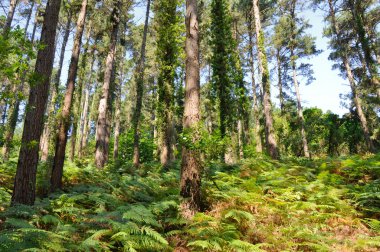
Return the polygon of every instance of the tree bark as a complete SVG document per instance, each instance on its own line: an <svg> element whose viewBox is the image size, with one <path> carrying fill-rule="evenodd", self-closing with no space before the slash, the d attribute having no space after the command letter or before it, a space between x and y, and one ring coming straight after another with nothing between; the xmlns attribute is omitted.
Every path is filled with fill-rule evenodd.
<svg viewBox="0 0 380 252"><path fill-rule="evenodd" d="M140 163L139 158L140 160L139 137L139 125L141 114L144 83L145 58L145 52L146 42L148 27L150 8L150 0L147 0L146 14L143 37L140 54L140 58L135 72L136 94L136 104L132 120L132 126L134 138L134 145L133 163L135 167L138 167Z"/></svg>
<svg viewBox="0 0 380 252"><path fill-rule="evenodd" d="M199 38L197 0L186 0L186 43L185 47L186 55L186 68L185 91L185 98L183 124L184 132L189 132L189 138L190 136L193 144L199 139L197 128L200 119L200 77L199 54ZM194 148L184 146L182 150L181 178L180 185L181 190L180 194L184 199L181 205L181 209L182 213L185 218L191 218L197 212L201 210L201 195L200 191L201 183L201 164L199 151Z"/></svg>
<svg viewBox="0 0 380 252"><path fill-rule="evenodd" d="M72 13L73 12L69 11L64 33L63 39L60 52L60 57L58 66L58 70L55 77L54 84L50 100L50 103L48 107L48 113L47 120L44 126L44 129L40 147L41 151L41 161L47 161L49 154L49 145L51 141L51 136L56 134L52 134L55 130L55 107L59 90L60 81L66 47L70 33L70 29L72 20Z"/></svg>
<svg viewBox="0 0 380 252"><path fill-rule="evenodd" d="M275 137L273 124L272 107L270 95L270 82L268 65L265 51L264 40L264 32L261 27L260 12L258 0L253 0L253 9L255 22L255 26L257 39L257 44L258 58L259 68L262 76L263 96L263 100L265 123L265 130L267 150L270 156L275 159L279 158L277 143Z"/></svg>
<svg viewBox="0 0 380 252"><path fill-rule="evenodd" d="M355 104L357 111L366 142L368 148L373 154L376 151L372 140L370 137L371 134L368 126L367 119L363 111L362 106L361 100L357 89L354 77L349 61L347 53L343 47L343 52L341 57L344 65L351 89L354 104ZM336 36L336 40L340 47L342 47L341 40L342 42L340 31L336 21L335 11L334 6L332 0L328 0L329 7L331 19L331 25L333 32Z"/></svg>
<svg viewBox="0 0 380 252"><path fill-rule="evenodd" d="M96 134L96 144L95 163L98 168L103 168L108 160L109 144L109 128L107 125L107 114L108 106L109 92L111 81L115 56L116 50L116 45L119 26L119 20L121 5L121 1L119 0L115 2L115 5L111 15L112 25L112 29L110 43L109 52L107 56L106 61L103 86L102 91L102 95L99 104Z"/></svg>
<svg viewBox="0 0 380 252"><path fill-rule="evenodd" d="M31 80L30 93L26 113L19 157L11 202L12 206L19 203L23 204L33 205L35 200L36 175L38 159L39 143L43 127L44 114L48 97L48 93L50 84L50 79L53 67L56 31L61 0L49 0L46 7L44 21L41 33L41 44L46 45L39 49L36 62L35 70L35 74L38 78Z"/></svg>
<svg viewBox="0 0 380 252"><path fill-rule="evenodd" d="M58 189L61 189L62 185L63 165L64 165L66 145L67 141L67 134L70 124L70 114L73 97L75 86L75 82L77 74L80 52L81 44L85 21L87 6L87 0L83 0L77 23L76 30L70 63L69 68L68 78L67 82L66 91L64 98L62 110L59 120L58 128L59 128L56 142L55 153L52 169L51 180L51 186L50 190L54 191Z"/></svg>

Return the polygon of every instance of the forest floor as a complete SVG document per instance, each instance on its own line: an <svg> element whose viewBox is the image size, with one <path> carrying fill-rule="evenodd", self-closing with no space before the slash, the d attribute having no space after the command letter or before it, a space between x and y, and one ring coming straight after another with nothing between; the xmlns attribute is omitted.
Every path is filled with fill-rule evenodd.
<svg viewBox="0 0 380 252"><path fill-rule="evenodd" d="M96 170L89 161L67 162L65 169L65 190L37 200L35 206L22 206L8 207L17 158L0 166L0 251L190 251L380 251L380 155L362 157L356 156L333 159L329 158L310 161L303 159L287 159L275 161L262 157L245 160L239 164L230 166L213 163L207 165L202 183L205 212L197 214L191 222L181 219L179 212L179 163L167 172L163 172L159 164L146 164L133 174L130 164L109 165L105 170ZM47 182L46 165L40 165L37 182L39 195L44 195Z"/></svg>

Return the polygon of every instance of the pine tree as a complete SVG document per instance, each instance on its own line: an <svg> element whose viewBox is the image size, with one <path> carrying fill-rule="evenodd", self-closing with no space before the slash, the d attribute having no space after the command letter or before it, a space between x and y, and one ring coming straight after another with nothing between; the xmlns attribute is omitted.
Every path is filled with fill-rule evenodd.
<svg viewBox="0 0 380 252"><path fill-rule="evenodd" d="M22 75L20 79L20 83L14 83L13 88L15 96L13 101L10 104L9 110L8 114L9 114L8 118L5 132L5 136L3 148L3 155L4 161L8 161L9 157L9 154L11 147L19 115L19 110L22 99L21 99L24 88L27 71L27 69L22 71ZM34 2L32 2L28 13L26 22L25 27L25 34L24 39L26 39L27 32L29 25L30 20L32 15L34 6ZM27 56L25 61L30 64L30 58L31 57ZM32 37L31 42L33 44L34 37Z"/></svg>
<svg viewBox="0 0 380 252"><path fill-rule="evenodd" d="M110 42L108 54L106 60L104 75L103 85L101 98L99 103L97 124L96 131L96 144L95 163L98 168L103 168L108 160L109 148L109 140L110 134L107 119L109 116L109 101L110 91L112 80L112 75L114 75L114 65L116 50L116 45L118 36L120 20L121 4L121 0L117 0L114 5L113 10L111 14L111 20L112 28L110 36Z"/></svg>
<svg viewBox="0 0 380 252"><path fill-rule="evenodd" d="M279 158L277 143L275 136L273 122L272 107L270 93L270 79L267 58L265 50L265 38L264 31L262 30L259 4L258 0L253 0L253 11L255 23L256 37L257 42L256 42L258 54L258 58L259 68L261 75L261 79L263 91L263 100L265 123L265 128L266 144L268 152L272 158L277 159Z"/></svg>
<svg viewBox="0 0 380 252"><path fill-rule="evenodd" d="M58 134L56 142L55 150L55 154L53 163L51 179L51 191L62 188L63 165L64 165L66 145L67 141L67 135L70 123L70 115L73 96L75 87L75 83L78 69L78 65L82 40L82 38L85 22L86 17L87 5L88 0L83 0L81 6L76 26L76 30L69 69L67 84L61 113L59 117L58 130Z"/></svg>
<svg viewBox="0 0 380 252"><path fill-rule="evenodd" d="M49 0L45 12L44 21L41 33L41 42L44 46L38 52L34 77L30 79L30 91L28 105L27 105L23 132L20 151L15 179L13 192L11 201L13 205L19 203L31 205L35 202L35 193L36 175L38 160L39 143L43 128L43 122L45 109L48 97L48 92L50 84L50 79L53 67L56 30L61 2L60 0Z"/></svg>
<svg viewBox="0 0 380 252"><path fill-rule="evenodd" d="M56 111L55 111L58 99L60 82L63 65L66 48L70 34L72 21L73 12L70 5L68 6L63 6L66 8L63 8L67 15L64 30L63 38L61 46L60 54L57 72L54 78L54 85L51 89L49 105L48 106L47 119L44 126L43 134L41 138L40 148L41 152L41 161L47 161L49 156L49 147L52 141L54 143L55 139L56 119Z"/></svg>
<svg viewBox="0 0 380 252"><path fill-rule="evenodd" d="M197 129L200 118L200 75L199 52L199 40L198 17L198 8L197 0L186 0L186 44L185 48L186 54L186 62L185 99L184 110L183 127L185 132L189 133L188 135L191 139L192 144L199 140ZM201 195L200 191L201 183L201 173L200 152L193 146L184 146L182 150L181 177L180 185L181 189L180 195L184 198L184 202L181 205L183 217L191 218L195 213L201 209Z"/></svg>
<svg viewBox="0 0 380 252"><path fill-rule="evenodd" d="M156 60L159 66L159 71L157 83L158 89L157 118L157 126L159 134L160 162L166 168L174 159L173 145L174 129L173 119L174 109L174 84L176 73L176 69L178 65L179 42L180 32L179 17L177 9L178 7L178 0L160 0L156 2L155 17L156 21L157 43Z"/></svg>
<svg viewBox="0 0 380 252"><path fill-rule="evenodd" d="M139 165L140 154L139 141L139 128L142 106L142 101L144 90L144 81L145 59L145 53L146 41L148 29L149 16L150 10L150 0L148 0L147 3L145 19L143 35L139 60L138 60L135 72L136 96L136 104L133 113L132 123L132 127L134 138L134 149L133 162L136 167Z"/></svg>

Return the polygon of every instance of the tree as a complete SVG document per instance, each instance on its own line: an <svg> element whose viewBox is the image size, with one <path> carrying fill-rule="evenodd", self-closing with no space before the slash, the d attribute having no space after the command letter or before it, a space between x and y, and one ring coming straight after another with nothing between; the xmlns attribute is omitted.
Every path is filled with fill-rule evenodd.
<svg viewBox="0 0 380 252"><path fill-rule="evenodd" d="M64 9L67 15L67 19L65 24L63 38L61 46L60 55L57 72L54 79L54 85L51 92L50 96L50 100L49 104L48 109L47 119L44 126L43 134L41 138L41 142L40 146L41 152L41 161L47 161L49 154L49 147L51 140L51 136L56 134L53 134L56 124L55 118L56 114L55 109L59 94L59 88L64 59L66 48L70 33L71 29L73 11L68 7L66 5Z"/></svg>
<svg viewBox="0 0 380 252"><path fill-rule="evenodd" d="M212 89L215 94L218 101L219 113L220 135L223 140L226 136L227 132L231 125L232 121L232 100L231 93L233 90L233 81L230 77L231 73L231 64L230 66L232 36L231 31L231 17L228 10L227 2L224 0L213 0L211 3L211 41L212 54L211 58L212 78Z"/></svg>
<svg viewBox="0 0 380 252"><path fill-rule="evenodd" d="M96 142L95 163L98 168L103 168L108 160L109 146L109 138L110 134L107 120L108 114L109 99L111 82L114 69L114 65L116 50L116 46L119 28L120 18L121 4L122 6L121 0L117 0L114 4L113 10L111 14L111 20L112 28L110 36L110 41L108 54L106 60L103 83L102 94L99 102L97 123L96 134Z"/></svg>
<svg viewBox="0 0 380 252"><path fill-rule="evenodd" d="M255 22L256 37L257 41L258 61L260 71L263 90L263 100L265 123L265 130L266 142L267 150L271 157L275 159L279 158L278 148L274 132L273 124L272 107L270 95L270 81L267 58L265 51L265 43L264 45L265 37L264 32L261 26L260 12L258 0L253 0L253 11Z"/></svg>
<svg viewBox="0 0 380 252"><path fill-rule="evenodd" d="M76 27L76 31L69 68L68 78L67 82L66 91L63 102L62 111L59 118L58 128L58 134L56 142L54 159L52 168L51 183L51 191L62 188L62 183L63 167L65 158L65 154L67 139L67 135L70 123L70 114L72 101L74 92L79 60L82 37L84 28L86 15L87 5L88 0L83 0L78 18Z"/></svg>
<svg viewBox="0 0 380 252"><path fill-rule="evenodd" d="M290 38L286 44L286 48L288 49L289 53L288 59L292 74L291 74L296 95L297 107L297 113L300 126L301 136L303 148L304 156L308 158L311 157L308 144L303 113L298 77L300 73L306 77L309 83L313 80L311 66L312 65L303 63L299 65L297 64L297 60L314 55L319 53L315 45L315 38L305 33L305 30L310 27L307 21L302 18L297 17L297 11L302 11L304 8L304 3L294 0L289 1L284 1L285 8L285 12L282 17L285 19L283 23L282 30L283 38L286 38L288 34Z"/></svg>
<svg viewBox="0 0 380 252"><path fill-rule="evenodd" d="M27 71L27 69L21 70L22 74L20 79L20 83L16 82L13 85L13 89L15 96L12 102L11 102L8 114L9 114L6 127L4 144L3 147L3 155L4 161L8 161L12 142L17 122L19 115L19 109L22 98L22 93L24 89L25 82ZM25 32L24 39L26 39L27 32L29 25L34 6L34 2L32 2L29 13L28 13L26 22L25 27ZM30 57L29 54L26 58L25 62L30 63ZM34 37L31 37L31 43L33 46ZM22 62L22 60L19 61Z"/></svg>
<svg viewBox="0 0 380 252"><path fill-rule="evenodd" d="M156 21L157 43L156 60L160 67L157 81L158 91L157 116L157 126L159 134L160 162L166 168L174 158L173 146L174 130L173 120L174 106L174 84L176 73L176 69L178 65L179 41L180 33L179 16L177 12L178 2L177 0L160 0L156 2Z"/></svg>
<svg viewBox="0 0 380 252"><path fill-rule="evenodd" d="M46 7L44 21L41 33L41 44L45 45L39 49L37 57L34 75L30 80L30 91L28 103L26 110L25 119L20 151L12 196L12 205L19 203L31 205L35 202L35 191L36 175L38 160L39 143L43 128L43 122L45 109L48 97L48 93L54 58L56 30L61 2L60 0L49 0Z"/></svg>
<svg viewBox="0 0 380 252"><path fill-rule="evenodd" d="M135 73L136 95L136 103L133 114L132 122L132 126L134 137L134 149L133 162L136 167L139 165L140 154L139 143L139 126L141 114L142 106L142 101L144 90L144 81L145 59L145 53L146 41L148 29L149 16L150 10L150 0L148 0L147 3L145 21L144 26L143 37L141 47L140 56L136 68Z"/></svg>
<svg viewBox="0 0 380 252"><path fill-rule="evenodd" d="M362 102L358 88L356 82L354 78L354 74L351 67L347 50L349 50L345 44L341 29L339 27L338 23L336 19L336 13L334 4L332 0L327 0L329 12L329 18L333 39L332 44L336 42L336 47L338 51L338 59L343 63L341 68L345 73L349 82L352 94L352 99L355 105L358 116L360 121L364 136L366 142L369 150L374 153L375 148L370 136L371 136L366 116L362 107Z"/></svg>
<svg viewBox="0 0 380 252"><path fill-rule="evenodd" d="M356 32L358 40L359 41L361 50L364 56L364 61L369 75L372 88L374 89L379 99L380 99L380 81L378 73L378 68L375 60L373 57L373 51L370 44L370 40L367 34L365 23L365 9L371 6L372 2L374 2L370 0L368 1L348 0L343 1L347 6L351 13L354 23L354 29Z"/></svg>
<svg viewBox="0 0 380 252"><path fill-rule="evenodd" d="M187 132L192 144L199 140L199 136L197 132L198 124L200 120L200 77L199 54L199 41L198 18L198 11L197 0L186 0L186 46L185 44L186 57L185 98L183 124L184 131ZM201 173L200 152L193 146L184 146L182 150L181 177L180 185L181 189L180 195L185 199L181 206L184 217L189 217L193 216L195 212L199 211L201 207L201 196L200 192L201 182Z"/></svg>
<svg viewBox="0 0 380 252"><path fill-rule="evenodd" d="M8 35L11 29L11 26L16 8L17 4L18 4L18 0L10 0L10 3L7 16L6 21L3 28L2 35L4 39L8 39ZM7 103L3 101L0 100L0 115L5 115L6 113L7 107ZM7 85L6 82L2 82L0 90L5 90ZM5 117L3 116L2 124L3 123L4 125L4 121Z"/></svg>
<svg viewBox="0 0 380 252"><path fill-rule="evenodd" d="M248 4L249 8L249 14L247 15L248 37L249 61L251 76L252 93L253 99L252 104L253 102L254 129L253 129L256 146L256 152L258 153L262 153L262 144L260 134L259 107L257 91L257 84L255 78L255 71L254 48L254 44L253 17L251 9L252 9L252 4Z"/></svg>
<svg viewBox="0 0 380 252"><path fill-rule="evenodd" d="M3 28L3 32L2 33L4 37L7 37L7 35L9 32L11 28L12 23L14 16L17 4L18 4L18 0L10 0L10 3L6 20L5 24Z"/></svg>

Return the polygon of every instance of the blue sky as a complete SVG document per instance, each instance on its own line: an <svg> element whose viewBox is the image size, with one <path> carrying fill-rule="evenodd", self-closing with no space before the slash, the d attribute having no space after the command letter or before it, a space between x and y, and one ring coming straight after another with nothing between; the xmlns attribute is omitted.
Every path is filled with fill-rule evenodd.
<svg viewBox="0 0 380 252"><path fill-rule="evenodd" d="M310 33L317 38L316 44L319 50L320 49L324 51L317 56L310 59L310 62L313 66L316 80L308 86L303 85L301 88L301 93L303 102L307 107L315 106L320 108L325 111L329 110L340 115L347 113L348 109L341 106L341 100L339 96L341 94L346 94L350 92L348 81L339 76L339 70L332 70L333 62L328 60L330 52L328 48L328 39L321 36L325 25L321 12L315 13L311 11L306 11L305 15L309 20L311 25L314 26L310 29Z"/></svg>

